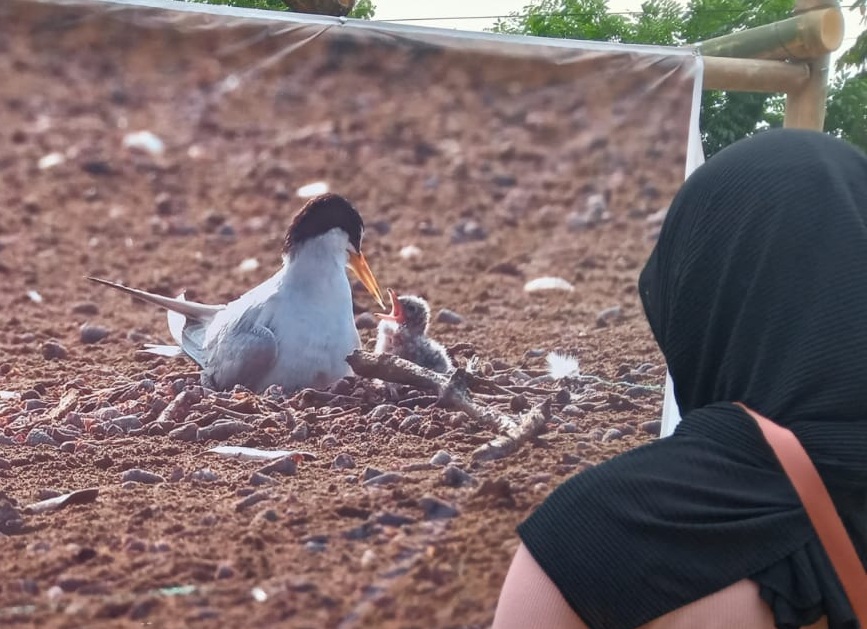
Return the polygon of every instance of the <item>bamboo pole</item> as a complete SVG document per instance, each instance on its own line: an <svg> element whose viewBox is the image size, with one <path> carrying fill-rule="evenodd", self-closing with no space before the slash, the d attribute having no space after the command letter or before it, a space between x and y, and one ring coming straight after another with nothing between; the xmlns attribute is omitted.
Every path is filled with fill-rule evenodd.
<svg viewBox="0 0 867 629"><path fill-rule="evenodd" d="M787 91L784 122L784 127L810 129L820 131L824 129L830 69L830 53L837 47L820 55L816 55L809 63L810 71L810 79L799 89ZM806 16L828 10L840 11L838 0L798 0L795 6L794 13L799 16ZM843 33L841 29L840 38L842 42ZM828 7L822 10L821 6Z"/></svg>
<svg viewBox="0 0 867 629"><path fill-rule="evenodd" d="M703 89L770 93L789 93L801 91L810 79L810 69L807 63L791 63L779 61L729 58L725 57L703 57L704 67Z"/></svg>
<svg viewBox="0 0 867 629"><path fill-rule="evenodd" d="M784 20L711 39L697 44L703 56L782 60L792 59L797 60L814 59L837 49L843 41L844 19L839 7L829 7L799 14Z"/></svg>

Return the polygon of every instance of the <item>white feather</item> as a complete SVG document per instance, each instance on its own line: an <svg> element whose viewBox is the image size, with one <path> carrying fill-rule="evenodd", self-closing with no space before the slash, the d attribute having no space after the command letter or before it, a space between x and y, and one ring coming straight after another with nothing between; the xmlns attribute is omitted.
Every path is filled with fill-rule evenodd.
<svg viewBox="0 0 867 629"><path fill-rule="evenodd" d="M548 369L548 374L555 380L568 377L576 377L580 375L578 360L574 357L567 355L554 352L549 352L546 358Z"/></svg>

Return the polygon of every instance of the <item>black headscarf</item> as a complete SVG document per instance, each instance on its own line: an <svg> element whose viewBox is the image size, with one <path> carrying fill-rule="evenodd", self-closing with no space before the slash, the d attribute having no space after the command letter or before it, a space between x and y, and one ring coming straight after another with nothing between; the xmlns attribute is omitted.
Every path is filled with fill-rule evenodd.
<svg viewBox="0 0 867 629"><path fill-rule="evenodd" d="M673 377L675 397L683 415L715 403L741 401L779 423L793 428L833 481L867 483L867 156L851 145L826 134L804 130L782 129L767 131L727 147L695 171L673 200L656 246L641 275L639 284L646 315Z"/></svg>
<svg viewBox="0 0 867 629"><path fill-rule="evenodd" d="M683 419L671 437L654 440L576 474L557 488L517 529L524 543L579 616L593 629L631 629L742 579L753 579L773 613L777 628L804 627L825 616L831 629L854 629L858 624L798 497L755 423L732 402L741 401L795 432L821 473L863 562L867 565L867 156L841 140L811 131L771 130L729 146L695 171L676 195L639 284L646 315L671 371Z"/></svg>

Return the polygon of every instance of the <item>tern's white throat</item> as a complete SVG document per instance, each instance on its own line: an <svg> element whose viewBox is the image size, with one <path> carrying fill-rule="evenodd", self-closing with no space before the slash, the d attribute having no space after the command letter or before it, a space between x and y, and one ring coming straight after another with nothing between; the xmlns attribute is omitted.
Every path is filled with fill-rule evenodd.
<svg viewBox="0 0 867 629"><path fill-rule="evenodd" d="M282 284L287 288L291 285L293 292L303 293L306 299L333 302L340 299L351 299L351 290L346 268L349 257L350 242L345 231L335 228L319 236L307 240L294 251L292 256L284 255L284 263L282 271Z"/></svg>

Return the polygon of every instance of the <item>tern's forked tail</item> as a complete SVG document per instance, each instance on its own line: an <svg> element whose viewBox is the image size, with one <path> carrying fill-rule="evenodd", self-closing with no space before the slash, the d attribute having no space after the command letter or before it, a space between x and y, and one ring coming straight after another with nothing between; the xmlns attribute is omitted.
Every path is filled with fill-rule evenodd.
<svg viewBox="0 0 867 629"><path fill-rule="evenodd" d="M94 277L87 277L88 280L108 286L147 302L196 320L209 320L226 307L223 305L210 305L187 301L181 298L171 298L128 287L106 280Z"/></svg>

